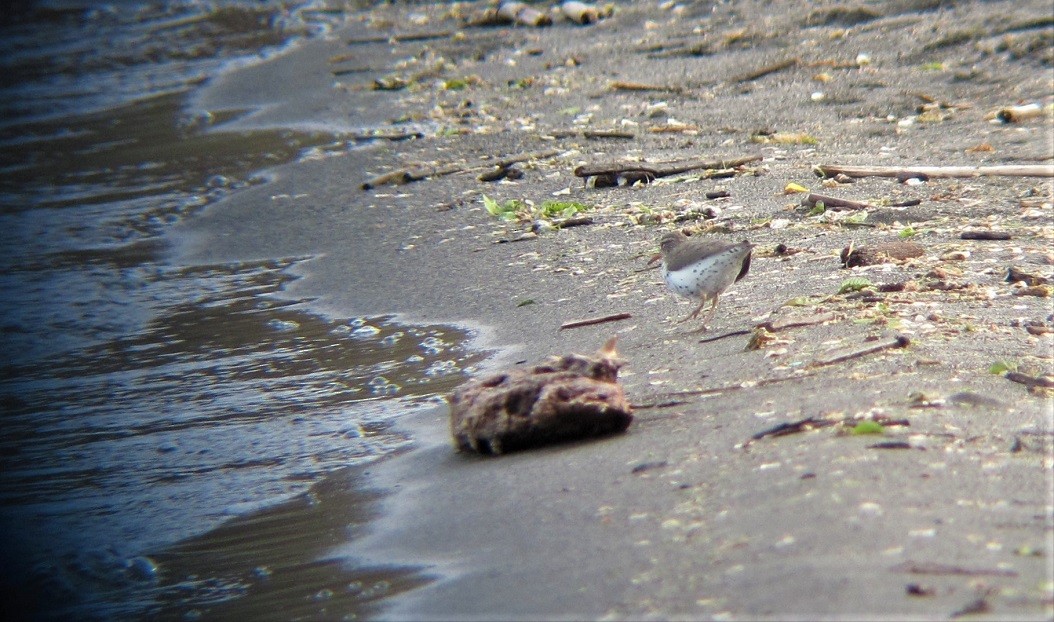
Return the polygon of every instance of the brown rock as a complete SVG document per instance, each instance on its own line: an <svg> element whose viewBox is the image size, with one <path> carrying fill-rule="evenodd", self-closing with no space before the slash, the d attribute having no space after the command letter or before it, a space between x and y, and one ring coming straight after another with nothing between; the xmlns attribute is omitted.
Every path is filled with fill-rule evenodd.
<svg viewBox="0 0 1054 622"><path fill-rule="evenodd" d="M573 354L551 358L545 363L509 371L469 382L455 390L449 399L451 411L451 432L459 450L495 454L557 442L605 435L624 431L632 421L631 409L616 375L625 361L618 358L613 337L593 356Z"/></svg>

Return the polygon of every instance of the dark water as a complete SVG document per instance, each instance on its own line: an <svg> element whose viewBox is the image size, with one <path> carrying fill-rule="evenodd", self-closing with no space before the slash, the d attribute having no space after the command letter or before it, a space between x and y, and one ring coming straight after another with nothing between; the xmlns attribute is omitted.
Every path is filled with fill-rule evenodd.
<svg viewBox="0 0 1054 622"><path fill-rule="evenodd" d="M222 115L189 115L182 109L188 93L211 75L269 56L307 37L324 36L344 15L325 6L245 2L125 3L103 6L45 2L14 10L0 22L0 146L0 348L0 527L3 539L2 613L34 614L45 619L351 619L369 611L370 603L428 580L413 569L380 568L349 571L325 556L371 517L371 497L351 468L397 451L409 441L391 429L398 416L433 403L479 362L456 328L400 326L387 318L331 318L310 313L307 303L280 295L296 264L311 257L276 257L267 261L198 266L173 264L165 237L167 228L248 185L266 183L266 168L324 150L336 155L351 147L336 134L283 131L224 133Z"/></svg>

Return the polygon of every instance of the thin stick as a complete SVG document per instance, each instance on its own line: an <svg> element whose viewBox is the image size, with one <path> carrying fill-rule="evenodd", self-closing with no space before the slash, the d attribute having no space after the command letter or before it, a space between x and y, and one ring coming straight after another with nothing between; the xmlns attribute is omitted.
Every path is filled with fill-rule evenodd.
<svg viewBox="0 0 1054 622"><path fill-rule="evenodd" d="M812 363L811 367L818 367L830 365L865 356L879 352L887 349L907 347L910 343L910 339L906 336L900 335L893 340L851 352L826 359L817 360Z"/></svg>
<svg viewBox="0 0 1054 622"><path fill-rule="evenodd" d="M913 174L925 175L931 178L966 178L978 176L1045 177L1054 177L1054 165L1025 165L938 167L939 166L896 167L822 165L816 165L813 170L817 175L823 177L832 177L842 174L852 177L909 177Z"/></svg>
<svg viewBox="0 0 1054 622"><path fill-rule="evenodd" d="M575 176L584 178L594 176L639 173L647 174L654 178L670 176L696 170L702 170L713 169L717 170L733 168L764 159L761 154L726 160L655 163L613 163L586 165L577 167L574 171Z"/></svg>
<svg viewBox="0 0 1054 622"><path fill-rule="evenodd" d="M439 31L435 32L405 33L391 33L387 35L370 35L352 38L346 41L346 45L355 45L379 43L385 43L412 42L439 39L448 38L453 35L453 31Z"/></svg>
<svg viewBox="0 0 1054 622"><path fill-rule="evenodd" d="M752 71L732 79L731 82L740 83L753 81L773 73L797 66L801 61L796 57L792 57Z"/></svg>
<svg viewBox="0 0 1054 622"><path fill-rule="evenodd" d="M622 320L631 318L632 314L625 312L605 316L566 322L560 326L560 330L575 328Z"/></svg>

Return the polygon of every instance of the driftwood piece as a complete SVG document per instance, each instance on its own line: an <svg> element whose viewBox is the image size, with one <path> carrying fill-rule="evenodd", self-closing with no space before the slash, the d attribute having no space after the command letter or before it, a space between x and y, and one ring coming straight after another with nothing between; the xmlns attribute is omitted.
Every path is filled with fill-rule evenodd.
<svg viewBox="0 0 1054 622"><path fill-rule="evenodd" d="M449 399L451 412L451 433L459 450L495 454L558 442L606 435L625 431L632 421L631 408L617 379L618 370L625 362L617 357L614 337L593 356L573 354L550 358L547 362L530 367L518 368L467 383L456 389Z"/></svg>
<svg viewBox="0 0 1054 622"><path fill-rule="evenodd" d="M659 85L622 81L613 81L611 85L612 90L619 91L656 92L684 93L684 87Z"/></svg>
<svg viewBox="0 0 1054 622"><path fill-rule="evenodd" d="M819 177L832 177L842 174L852 177L879 177L906 178L922 176L933 178L965 178L981 176L1044 177L1054 177L1054 165L1013 165L991 166L960 166L948 167L926 166L903 167L816 165L813 170Z"/></svg>
<svg viewBox="0 0 1054 622"><path fill-rule="evenodd" d="M760 161L764 158L760 154L727 160L705 161L698 160L678 162L656 163L610 163L583 165L574 169L574 175L585 179L594 178L594 187L605 187L618 185L622 182L628 185L636 182L649 183L655 179L697 170L719 170L736 168L752 162Z"/></svg>
<svg viewBox="0 0 1054 622"><path fill-rule="evenodd" d="M619 130L587 130L555 130L545 134L555 138L581 137L587 139L604 139L608 138L621 139L632 139L636 138L636 133Z"/></svg>
<svg viewBox="0 0 1054 622"><path fill-rule="evenodd" d="M598 9L593 5L573 0L564 2L560 5L560 9L563 15L570 20L576 23L584 25L592 24L598 21L600 15Z"/></svg>
<svg viewBox="0 0 1054 622"><path fill-rule="evenodd" d="M552 21L548 15L522 2L514 1L503 2L498 6L497 13L499 17L504 19L513 24L534 27L546 26L551 25Z"/></svg>
<svg viewBox="0 0 1054 622"><path fill-rule="evenodd" d="M874 209L874 206L866 203L833 197L815 193L810 193L801 200L801 205L807 207L814 207L819 203L823 203L824 209L828 209L835 211L846 209Z"/></svg>
<svg viewBox="0 0 1054 622"><path fill-rule="evenodd" d="M897 241L854 248L852 245L843 249L840 255L843 266L849 268L860 266L866 266L921 257L925 254L925 248L916 243Z"/></svg>

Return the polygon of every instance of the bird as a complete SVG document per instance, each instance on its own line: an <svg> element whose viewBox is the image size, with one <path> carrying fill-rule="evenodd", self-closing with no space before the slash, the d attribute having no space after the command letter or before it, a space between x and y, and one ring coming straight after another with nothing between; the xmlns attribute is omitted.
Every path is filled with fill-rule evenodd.
<svg viewBox="0 0 1054 622"><path fill-rule="evenodd" d="M715 314L719 297L729 286L745 277L749 270L753 245L747 240L735 243L689 236L678 230L664 235L660 241L660 252L651 258L649 265L662 258L662 276L669 289L676 293L689 298L698 298L700 302L693 312L678 322L684 322L697 317L709 300L713 303L698 332L707 330L706 324Z"/></svg>

